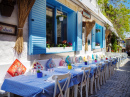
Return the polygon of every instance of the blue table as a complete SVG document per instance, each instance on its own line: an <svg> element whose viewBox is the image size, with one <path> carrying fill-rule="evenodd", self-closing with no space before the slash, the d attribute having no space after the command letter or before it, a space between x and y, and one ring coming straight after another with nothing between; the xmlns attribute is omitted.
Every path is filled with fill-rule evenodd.
<svg viewBox="0 0 130 97"><path fill-rule="evenodd" d="M54 89L54 86L55 82L53 81L48 80L52 75L49 74L48 71L43 72L47 74L48 75L41 78L37 78L36 75L22 75L10 78L4 80L4 82L2 86L2 90L6 90L5 91L13 93L21 96L28 97L52 97ZM73 68L75 69L69 70L66 68L68 67L64 68L55 68L53 74L55 75L60 74L64 74L70 72L72 76L71 75L71 79L70 82L69 87L76 85L78 85L81 81L83 73L83 71L78 71L77 68L86 67L90 66L91 67L90 76L91 77L93 76L97 69L97 66L93 64L88 65L84 65L84 63L82 63L78 66L74 66L73 64ZM61 86L63 84L65 80L61 80L60 82ZM57 94L59 91L60 90L57 90ZM85 72L88 73L88 71Z"/></svg>
<svg viewBox="0 0 130 97"><path fill-rule="evenodd" d="M51 77L53 75L48 74L50 75L45 76L41 78L37 78L36 75L22 75L10 78L4 80L4 82L2 86L2 90L4 90L21 96L28 97L52 97L54 89L55 82L53 81L48 81L47 79ZM72 75L70 82L69 87L76 85L74 84L79 84L81 81L83 73L83 71L77 71L74 69L70 70L64 68L64 70L67 72L60 72L54 71L53 73L54 75L67 73L69 71ZM65 79L60 81L61 87L63 83L64 83ZM54 68L58 70L60 70L61 69L63 71L61 68ZM57 94L59 91L60 90L57 90ZM88 73L88 71L85 72Z"/></svg>

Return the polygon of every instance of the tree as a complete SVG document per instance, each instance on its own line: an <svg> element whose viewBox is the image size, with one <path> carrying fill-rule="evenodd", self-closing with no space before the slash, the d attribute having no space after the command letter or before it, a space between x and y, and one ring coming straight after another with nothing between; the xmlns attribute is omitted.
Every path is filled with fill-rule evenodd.
<svg viewBox="0 0 130 97"><path fill-rule="evenodd" d="M126 32L130 32L130 11L129 7L127 7L125 6L126 2L128 5L130 2L129 2L126 0L98 0L98 5L100 6L101 10L106 17L113 23L114 27L116 30L119 36L123 39L125 38L125 37L124 33Z"/></svg>

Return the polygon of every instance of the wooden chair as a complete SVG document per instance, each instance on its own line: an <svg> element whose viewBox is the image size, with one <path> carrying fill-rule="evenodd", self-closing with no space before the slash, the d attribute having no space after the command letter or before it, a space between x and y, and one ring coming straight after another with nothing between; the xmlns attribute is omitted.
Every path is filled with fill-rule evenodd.
<svg viewBox="0 0 130 97"><path fill-rule="evenodd" d="M83 70L83 74L81 83L78 85L79 90L80 92L80 96L82 97L82 89L85 85L86 87L86 97L88 97L89 83L89 76L91 68L92 67L82 67L81 70ZM89 72L86 76L86 72L84 71L89 70Z"/></svg>
<svg viewBox="0 0 130 97"><path fill-rule="evenodd" d="M54 75L52 77L53 80L55 80L55 88L54 88L54 94L53 94L53 97L55 97L56 96L57 86L59 89L60 92L59 94L58 97L68 97L69 95L67 94L68 87L70 82L71 74L70 73L64 74L64 75ZM66 79L66 81L64 83L63 87L61 87L59 81L63 79ZM64 91L64 94L63 94L63 91ZM64 88L65 88L65 89ZM64 90L63 90L64 89Z"/></svg>
<svg viewBox="0 0 130 97"><path fill-rule="evenodd" d="M100 64L95 64L98 66L97 70L95 74L95 78L94 76L95 80L94 78L95 86L95 91L97 94L97 87L100 91L100 82L99 84L100 79L100 75L101 65L103 64L98 63Z"/></svg>

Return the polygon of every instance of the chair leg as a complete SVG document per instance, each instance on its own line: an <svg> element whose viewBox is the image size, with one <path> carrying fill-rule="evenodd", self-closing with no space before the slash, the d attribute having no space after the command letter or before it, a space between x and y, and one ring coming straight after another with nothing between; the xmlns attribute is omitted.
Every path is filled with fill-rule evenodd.
<svg viewBox="0 0 130 97"><path fill-rule="evenodd" d="M88 83L86 81L86 97L88 97Z"/></svg>
<svg viewBox="0 0 130 97"><path fill-rule="evenodd" d="M10 97L10 92L7 93L8 97Z"/></svg>
<svg viewBox="0 0 130 97"><path fill-rule="evenodd" d="M97 81L98 85L98 89L100 90L99 78L99 76L97 79L98 83Z"/></svg>
<svg viewBox="0 0 130 97"><path fill-rule="evenodd" d="M103 71L103 84L105 84L105 79L104 74L105 76L104 71L103 69Z"/></svg>
<svg viewBox="0 0 130 97"><path fill-rule="evenodd" d="M79 97L77 96L78 94L78 85L74 85L74 97Z"/></svg>
<svg viewBox="0 0 130 97"><path fill-rule="evenodd" d="M89 92L89 77L87 80L87 84L88 90Z"/></svg>
<svg viewBox="0 0 130 97"><path fill-rule="evenodd" d="M67 91L67 97L69 97L70 88L68 88Z"/></svg>
<svg viewBox="0 0 130 97"><path fill-rule="evenodd" d="M102 85L102 71L100 74L100 85Z"/></svg>
<svg viewBox="0 0 130 97"><path fill-rule="evenodd" d="M82 97L82 85L80 88L80 96Z"/></svg>
<svg viewBox="0 0 130 97"><path fill-rule="evenodd" d="M97 84L96 83L97 79L95 79L95 91L97 94Z"/></svg>
<svg viewBox="0 0 130 97"><path fill-rule="evenodd" d="M93 84L94 76L89 80L91 80L90 83L90 93L93 94Z"/></svg>

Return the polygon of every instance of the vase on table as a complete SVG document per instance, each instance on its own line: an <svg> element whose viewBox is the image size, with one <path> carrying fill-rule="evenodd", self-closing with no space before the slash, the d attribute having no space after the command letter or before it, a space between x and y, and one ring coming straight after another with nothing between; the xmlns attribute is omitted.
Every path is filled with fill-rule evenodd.
<svg viewBox="0 0 130 97"><path fill-rule="evenodd" d="M37 78L41 78L42 76L42 72L38 72L37 74Z"/></svg>

